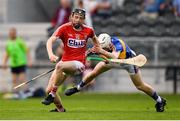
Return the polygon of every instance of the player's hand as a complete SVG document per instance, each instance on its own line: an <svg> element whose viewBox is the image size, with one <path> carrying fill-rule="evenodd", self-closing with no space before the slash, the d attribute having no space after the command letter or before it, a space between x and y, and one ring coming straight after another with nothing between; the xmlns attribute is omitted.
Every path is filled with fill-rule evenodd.
<svg viewBox="0 0 180 121"><path fill-rule="evenodd" d="M59 57L53 54L49 56L50 61L54 63L56 63L59 59Z"/></svg>
<svg viewBox="0 0 180 121"><path fill-rule="evenodd" d="M99 46L94 46L93 49L95 52L95 53L99 53L101 49L101 47Z"/></svg>
<svg viewBox="0 0 180 121"><path fill-rule="evenodd" d="M32 67L32 61L30 59L28 62L28 67Z"/></svg>
<svg viewBox="0 0 180 121"><path fill-rule="evenodd" d="M93 46L90 50L91 53L94 53L99 54L99 52L101 48L98 46Z"/></svg>
<svg viewBox="0 0 180 121"><path fill-rule="evenodd" d="M86 57L89 56L98 54L96 53L91 49L93 48L91 48L87 50L85 54Z"/></svg>
<svg viewBox="0 0 180 121"><path fill-rule="evenodd" d="M108 64L110 63L110 61L107 57L103 55L98 55L102 58L103 58L105 63Z"/></svg>

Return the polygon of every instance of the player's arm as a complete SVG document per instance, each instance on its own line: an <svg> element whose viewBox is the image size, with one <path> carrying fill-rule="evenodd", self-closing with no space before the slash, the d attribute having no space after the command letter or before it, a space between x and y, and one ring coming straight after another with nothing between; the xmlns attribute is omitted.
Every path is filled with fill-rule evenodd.
<svg viewBox="0 0 180 121"><path fill-rule="evenodd" d="M96 34L92 39L92 40L94 44L93 50L95 53L99 53L99 52L101 48L98 40L96 36Z"/></svg>
<svg viewBox="0 0 180 121"><path fill-rule="evenodd" d="M52 48L53 43L57 40L57 37L53 35L48 39L48 40L46 44L46 46L49 58L51 62L57 62L58 58L56 55L54 55Z"/></svg>
<svg viewBox="0 0 180 121"><path fill-rule="evenodd" d="M102 56L100 57L103 57L105 60L105 56L107 58L117 58L114 54L107 51L101 48L98 40L96 36L95 35L92 39L94 44L94 46L95 47L91 48L90 52L93 52L98 54Z"/></svg>
<svg viewBox="0 0 180 121"><path fill-rule="evenodd" d="M117 59L117 57L114 53L113 51L112 53L105 50L101 48L99 52L100 56L101 54L103 58L104 55L106 58Z"/></svg>
<svg viewBox="0 0 180 121"><path fill-rule="evenodd" d="M100 47L100 45L98 40L96 36L95 36L91 39L93 40L94 46Z"/></svg>
<svg viewBox="0 0 180 121"><path fill-rule="evenodd" d="M3 68L6 69L7 67L7 62L9 57L7 52L5 52L3 59Z"/></svg>
<svg viewBox="0 0 180 121"><path fill-rule="evenodd" d="M49 58L51 62L57 62L59 58L59 57L54 54L52 48L53 43L59 38L59 39L64 40L62 39L64 36L64 34L62 33L66 32L65 27L64 26L60 26L53 34L48 40L46 44L46 46Z"/></svg>

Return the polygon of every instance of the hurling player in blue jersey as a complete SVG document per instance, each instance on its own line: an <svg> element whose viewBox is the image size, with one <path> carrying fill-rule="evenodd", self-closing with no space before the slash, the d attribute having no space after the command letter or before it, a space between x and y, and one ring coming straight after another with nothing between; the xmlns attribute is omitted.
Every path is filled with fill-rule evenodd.
<svg viewBox="0 0 180 121"><path fill-rule="evenodd" d="M136 56L135 52L129 48L129 46L121 39L117 37L111 37L107 34L105 33L98 35L98 40L102 48L98 53L108 58L124 59L131 58L135 56ZM156 103L155 107L157 112L162 112L164 111L164 107L166 104L166 100L159 96L157 93L150 85L143 81L140 73L140 69L137 66L125 64L120 64L119 66L124 69L127 70L132 81L138 90L142 91L151 97L156 101ZM96 77L102 73L107 71L113 68L114 67L110 64L102 61L98 63L93 70L93 71L86 75L80 83L75 87L69 89L65 91L65 95L69 96L77 92L78 92L91 81Z"/></svg>

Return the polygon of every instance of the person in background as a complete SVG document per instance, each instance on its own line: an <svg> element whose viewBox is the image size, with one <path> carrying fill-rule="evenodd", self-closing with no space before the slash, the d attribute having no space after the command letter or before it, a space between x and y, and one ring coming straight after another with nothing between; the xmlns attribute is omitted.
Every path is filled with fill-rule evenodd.
<svg viewBox="0 0 180 121"><path fill-rule="evenodd" d="M180 17L180 0L173 0L173 6L174 14L176 17Z"/></svg>
<svg viewBox="0 0 180 121"><path fill-rule="evenodd" d="M71 1L69 0L60 0L60 5L58 9L56 11L51 21L51 26L52 27L48 28L47 32L48 30L48 36L50 37L59 26L68 22L69 22L69 18L71 14Z"/></svg>
<svg viewBox="0 0 180 121"><path fill-rule="evenodd" d="M142 11L140 15L138 17L141 19L147 19L145 18L150 19L155 19L159 16L159 12L164 9L165 5L165 0L144 0L142 6Z"/></svg>
<svg viewBox="0 0 180 121"><path fill-rule="evenodd" d="M93 27L92 20L92 16L91 15L90 8L89 10L86 4L87 0L78 0L74 1L75 3L74 4L75 8L79 8L87 10L86 11L86 15L85 24L88 26Z"/></svg>
<svg viewBox="0 0 180 121"><path fill-rule="evenodd" d="M12 27L9 31L9 40L8 40L6 45L6 49L3 60L3 66L5 70L8 66L7 65L8 59L10 63L9 64L11 69L12 79L12 86L14 87L21 83L25 82L26 80L26 76L25 71L26 73L26 67L28 66L32 66L32 60L30 54L29 49L25 43L25 41L21 38L17 36L17 32L16 28ZM23 88L19 88L19 90L14 90L13 89L14 93L18 93L19 97L20 98L24 98L24 92L27 87L21 87Z"/></svg>

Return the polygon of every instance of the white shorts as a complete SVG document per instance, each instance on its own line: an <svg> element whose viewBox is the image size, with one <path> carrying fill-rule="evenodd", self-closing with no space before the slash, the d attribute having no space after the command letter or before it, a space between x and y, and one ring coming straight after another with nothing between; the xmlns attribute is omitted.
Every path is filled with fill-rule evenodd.
<svg viewBox="0 0 180 121"><path fill-rule="evenodd" d="M79 74L84 72L85 70L85 66L82 62L78 61L70 61L74 63L77 69L77 72L76 70L75 74Z"/></svg>
<svg viewBox="0 0 180 121"><path fill-rule="evenodd" d="M77 71L73 74L76 75L84 72L85 70L85 66L82 62L74 60L75 61L67 61L70 62L74 63L75 66ZM64 61L59 61L62 62L66 62ZM64 72L64 74L65 74L65 73Z"/></svg>

